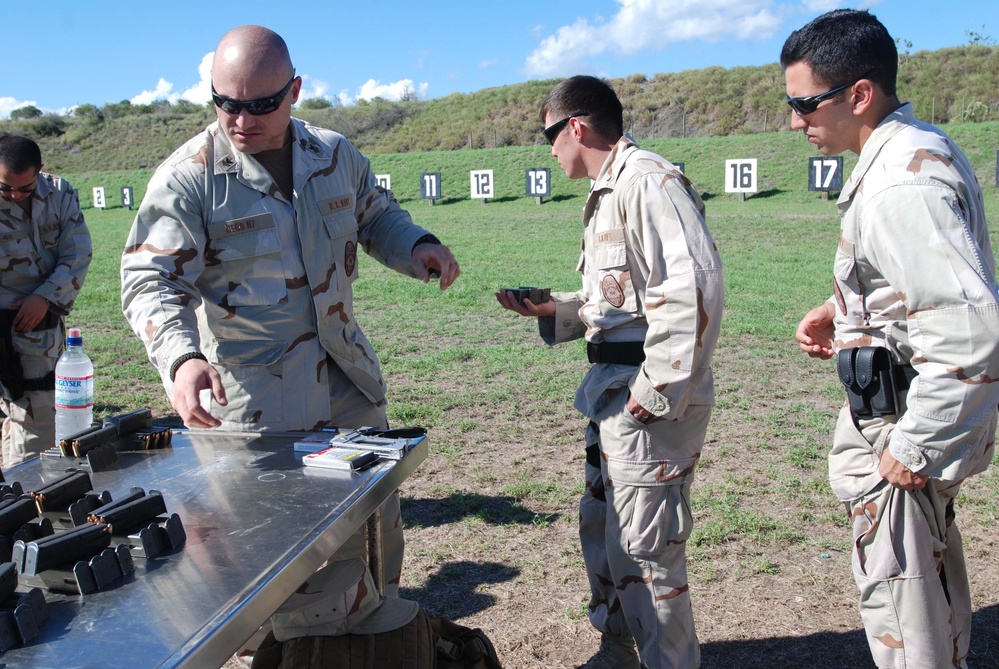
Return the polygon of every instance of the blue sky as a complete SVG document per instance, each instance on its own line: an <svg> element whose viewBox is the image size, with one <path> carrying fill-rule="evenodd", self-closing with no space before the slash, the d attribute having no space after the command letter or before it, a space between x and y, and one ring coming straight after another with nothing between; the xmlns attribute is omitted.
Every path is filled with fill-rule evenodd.
<svg viewBox="0 0 999 669"><path fill-rule="evenodd" d="M554 3L526 0L404 2L397 0L376 2L245 0L228 3L185 0L109 0L100 3L52 0L46 3L4 3L3 73L0 77L0 119L16 107L31 104L43 110L63 113L78 104L129 101L138 104L158 99L208 101L209 59L220 36L232 27L253 22L274 29L287 40L298 73L304 77L303 97L324 97L347 104L377 96L395 100L406 90L426 99L528 81L584 73L610 77L696 69L714 65L728 67L776 62L786 34L824 11L843 6L868 8L883 21L893 36L911 43L911 52L967 44L970 30L999 41L999 3L994 0L870 0L852 3L833 0L582 0Z"/></svg>

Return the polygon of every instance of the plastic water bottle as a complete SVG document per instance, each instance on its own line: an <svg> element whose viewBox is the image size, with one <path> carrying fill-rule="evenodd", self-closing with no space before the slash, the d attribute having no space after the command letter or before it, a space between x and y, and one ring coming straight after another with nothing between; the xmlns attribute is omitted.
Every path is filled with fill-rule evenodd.
<svg viewBox="0 0 999 669"><path fill-rule="evenodd" d="M80 328L70 328L67 333L66 348L55 366L55 446L67 437L78 433L90 427L93 421L94 394L93 389L94 376L92 362L83 349L83 341Z"/></svg>

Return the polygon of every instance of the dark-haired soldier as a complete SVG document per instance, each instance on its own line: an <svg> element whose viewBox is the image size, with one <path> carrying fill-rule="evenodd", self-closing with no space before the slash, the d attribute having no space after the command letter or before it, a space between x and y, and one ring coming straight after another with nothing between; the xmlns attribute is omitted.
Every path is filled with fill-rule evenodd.
<svg viewBox="0 0 999 669"><path fill-rule="evenodd" d="M823 155L850 150L860 158L840 197L841 235L834 268L834 296L805 315L795 335L804 353L824 360L835 355L850 400L840 413L829 458L830 481L835 494L845 503L854 534L853 572L860 591L860 609L873 656L878 667L919 668L965 667L971 626L970 588L953 503L963 480L986 469L993 457L999 390L999 297L981 190L971 165L951 139L934 127L915 120L911 105L899 103L896 93L897 52L894 41L876 17L864 11L839 10L820 16L788 38L781 54L793 123Z"/></svg>
<svg viewBox="0 0 999 669"><path fill-rule="evenodd" d="M0 398L0 407L5 415L2 431L3 467L11 467L54 446L54 367L61 353L65 336L64 318L70 311L83 285L92 257L91 239L80 209L77 193L64 179L42 172L42 157L38 145L31 139L16 135L0 136L0 324L3 352L0 374L4 389Z"/></svg>
<svg viewBox="0 0 999 669"><path fill-rule="evenodd" d="M553 154L569 178L594 180L584 209L584 244L579 266L584 286L576 293L556 293L544 304L518 303L509 291L496 294L503 308L538 318L541 338L549 344L585 337L591 367L579 388L574 406L591 420L586 431L586 490L580 503L580 538L591 590L589 618L602 635L601 648L586 668L627 669L642 666L653 669L698 667L700 658L688 586L684 546L692 527L689 495L714 400L711 362L723 312L722 262L704 220L704 206L694 186L667 159L639 148L623 134L623 108L613 89L600 79L578 75L558 84L542 105L540 115Z"/></svg>

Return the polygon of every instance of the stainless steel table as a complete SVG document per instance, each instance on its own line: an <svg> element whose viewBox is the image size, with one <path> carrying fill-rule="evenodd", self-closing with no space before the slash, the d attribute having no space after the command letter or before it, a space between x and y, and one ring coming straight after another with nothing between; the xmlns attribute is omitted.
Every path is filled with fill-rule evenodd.
<svg viewBox="0 0 999 669"><path fill-rule="evenodd" d="M135 560L136 571L102 591L83 596L55 596L46 592L52 617L41 626L41 635L29 643L0 654L0 666L63 669L69 667L189 667L201 669L219 668L292 592L328 558L426 458L427 445L425 438L400 461L385 461L356 473L302 466L300 453L293 453L294 435L177 431L170 450L123 454L111 470L91 474L95 491L108 490L116 499L134 486L162 492L169 513L179 514L187 534L186 546L160 558ZM5 472L6 481L20 481L26 491L63 474L35 459Z"/></svg>

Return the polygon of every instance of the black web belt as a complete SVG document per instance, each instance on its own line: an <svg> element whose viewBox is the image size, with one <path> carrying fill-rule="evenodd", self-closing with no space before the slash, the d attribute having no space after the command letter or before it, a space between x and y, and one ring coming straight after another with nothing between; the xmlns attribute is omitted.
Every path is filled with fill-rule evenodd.
<svg viewBox="0 0 999 669"><path fill-rule="evenodd" d="M590 363L618 364L629 365L640 365L645 361L644 342L606 342L598 344L587 342L587 358Z"/></svg>

